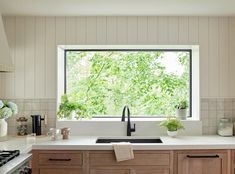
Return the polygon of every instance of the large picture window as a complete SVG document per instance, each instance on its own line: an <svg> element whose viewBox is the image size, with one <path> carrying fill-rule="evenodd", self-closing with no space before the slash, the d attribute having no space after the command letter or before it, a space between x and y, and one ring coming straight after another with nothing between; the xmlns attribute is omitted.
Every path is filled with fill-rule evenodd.
<svg viewBox="0 0 235 174"><path fill-rule="evenodd" d="M192 99L191 94L192 89L191 70L192 51L188 49L183 50L177 49L168 50L168 49L157 50L153 49L147 49L143 50L139 49L128 49L86 50L65 50L65 92L71 100L81 103L83 103L90 115L94 117L120 117L123 108L126 104L130 107L132 116L139 117L162 117L175 115L176 108L175 107L178 102L184 100L189 104L188 111L188 116L191 116Z"/></svg>

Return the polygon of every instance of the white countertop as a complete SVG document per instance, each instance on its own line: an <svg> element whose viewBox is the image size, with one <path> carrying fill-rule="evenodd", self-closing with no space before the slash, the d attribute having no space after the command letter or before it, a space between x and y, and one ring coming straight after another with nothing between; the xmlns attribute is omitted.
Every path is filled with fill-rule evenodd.
<svg viewBox="0 0 235 174"><path fill-rule="evenodd" d="M19 157L15 158L12 162L0 167L0 173L2 174L2 171L4 171L4 174L9 174L5 171L11 171L13 168L22 163L32 155L26 153L30 153L32 149L45 150L113 150L112 144L95 144L97 136L70 136L70 139L66 140L62 140L62 139L54 141L50 140L49 137L44 136L36 137L36 142L28 141L26 137L9 137L7 141L0 142L0 150L20 150L21 154ZM235 137L223 137L215 135L213 136L179 136L175 138L165 136L161 136L160 138L163 143L149 144L132 144L134 150L184 150L189 149L187 150L194 149L235 149ZM129 137L132 138L159 138L159 137ZM121 138L128 138L126 137L118 137ZM118 138L116 137L109 137L112 138Z"/></svg>
<svg viewBox="0 0 235 174"><path fill-rule="evenodd" d="M37 137L35 143L27 141L26 137L10 137L8 141L0 142L0 150L14 150L18 149L22 153L29 153L32 149L53 150L113 150L112 144L95 144L97 136L70 136L70 139L66 140L62 140L62 139L54 141L50 140L49 137L43 136L39 136L41 137ZM214 135L212 136L181 136L173 138L166 136L161 136L160 138L163 142L164 143L148 144L132 144L135 151L136 150L167 150L172 149L170 150L189 149L235 149L235 137L223 137ZM158 138L160 137L129 137L132 138ZM126 137L118 137L121 138L128 138ZM116 137L109 137L112 138L118 138ZM106 137L101 137L104 138Z"/></svg>
<svg viewBox="0 0 235 174"><path fill-rule="evenodd" d="M174 138L169 137L165 136L159 138L163 141L163 143L149 144L132 144L134 150L178 150L183 149L181 150L188 149L235 149L235 137L222 137L218 136L214 135L216 136L181 136ZM113 149L112 144L96 144L95 142L98 137L90 137L86 136L86 137L73 136L68 140L62 140L52 141L48 139L49 140L42 141L32 145L32 149L51 150L111 150ZM148 138L146 137L139 137L142 138ZM109 137L112 138L114 137ZM122 138L124 137L119 137ZM153 138L155 137L150 137Z"/></svg>

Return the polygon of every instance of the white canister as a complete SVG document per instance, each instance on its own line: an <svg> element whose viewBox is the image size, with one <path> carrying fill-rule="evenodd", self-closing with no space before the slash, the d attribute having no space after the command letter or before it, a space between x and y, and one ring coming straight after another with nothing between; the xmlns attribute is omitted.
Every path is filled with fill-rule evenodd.
<svg viewBox="0 0 235 174"><path fill-rule="evenodd" d="M230 118L221 118L218 126L218 134L221 136L233 136L233 124Z"/></svg>

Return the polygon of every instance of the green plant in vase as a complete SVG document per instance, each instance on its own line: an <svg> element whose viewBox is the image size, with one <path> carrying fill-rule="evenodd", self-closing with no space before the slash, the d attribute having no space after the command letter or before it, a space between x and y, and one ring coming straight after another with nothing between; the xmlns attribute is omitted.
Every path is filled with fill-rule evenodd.
<svg viewBox="0 0 235 174"><path fill-rule="evenodd" d="M181 102L180 100L176 106L175 105L176 111L176 115L179 119L184 120L186 119L187 113L188 104L187 100L181 100Z"/></svg>
<svg viewBox="0 0 235 174"><path fill-rule="evenodd" d="M18 110L18 108L16 104L10 101L8 102L3 102L1 99L0 102L0 137L3 137L7 135L7 124L6 119L10 118L11 117L16 114L17 114Z"/></svg>
<svg viewBox="0 0 235 174"><path fill-rule="evenodd" d="M59 106L59 108L57 114L58 118L63 119L70 119L70 121L73 117L77 119L84 118L89 118L91 117L89 113L87 108L86 108L85 104L81 103L82 102L77 102L69 100L68 96L65 93L62 97L61 95L61 102Z"/></svg>
<svg viewBox="0 0 235 174"><path fill-rule="evenodd" d="M167 130L167 134L172 137L174 137L178 134L178 130L183 129L184 129L184 127L179 119L178 119L174 117L168 117L168 118L160 123L160 126L165 127Z"/></svg>

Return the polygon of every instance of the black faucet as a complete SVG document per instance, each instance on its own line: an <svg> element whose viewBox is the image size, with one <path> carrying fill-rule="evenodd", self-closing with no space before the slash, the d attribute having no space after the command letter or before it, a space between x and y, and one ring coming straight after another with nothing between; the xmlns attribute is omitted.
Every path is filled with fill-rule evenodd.
<svg viewBox="0 0 235 174"><path fill-rule="evenodd" d="M126 109L127 111L127 115L128 119L127 124L127 136L131 136L131 132L135 132L135 125L134 123L134 128L131 128L130 114L130 110L128 106L124 106L122 116L122 120L120 121L125 122L125 119L126 115L125 117L126 113Z"/></svg>

